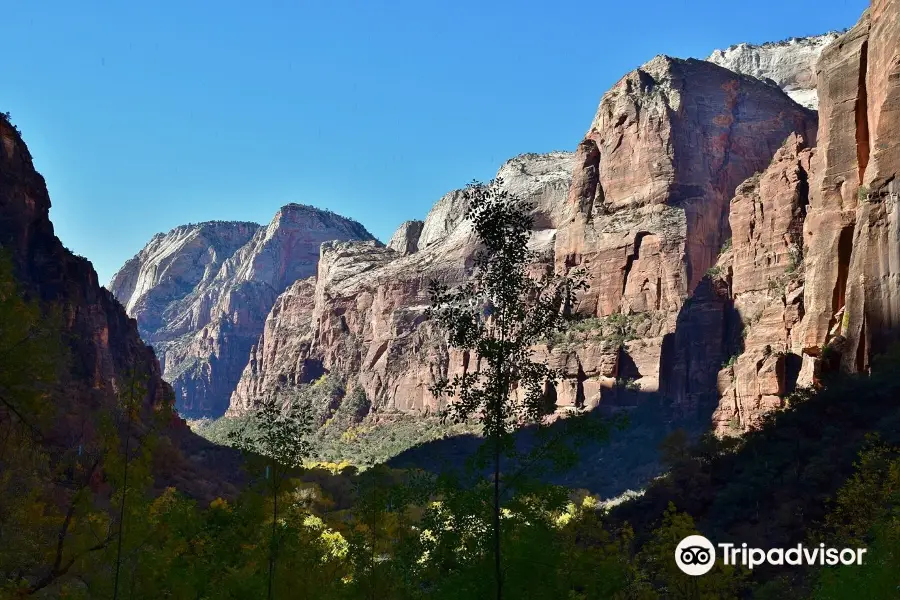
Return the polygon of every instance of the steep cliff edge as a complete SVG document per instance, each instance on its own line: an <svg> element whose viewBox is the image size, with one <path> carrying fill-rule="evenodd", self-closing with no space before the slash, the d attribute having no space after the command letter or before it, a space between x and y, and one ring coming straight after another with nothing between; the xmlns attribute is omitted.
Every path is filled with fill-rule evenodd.
<svg viewBox="0 0 900 600"><path fill-rule="evenodd" d="M824 48L840 36L837 32L831 32L822 35L802 38L793 38L779 42L774 42L758 45L743 43L731 46L724 50L715 50L706 60L727 68L735 72L753 76L763 80L770 80L780 87L795 101L808 108L818 109L816 63Z"/></svg>
<svg viewBox="0 0 900 600"><path fill-rule="evenodd" d="M155 331L163 327L169 306L175 307L193 291L216 276L223 262L248 242L261 226L253 223L211 221L204 223L180 226L164 234L156 234L139 253L128 261L112 278L107 287L123 305L130 316L138 322L139 332L149 340Z"/></svg>
<svg viewBox="0 0 900 600"><path fill-rule="evenodd" d="M44 179L34 168L30 152L18 132L4 117L0 116L0 248L12 254L16 277L27 292L47 306L61 309L64 340L70 347L70 362L66 363L60 384L64 389L50 392L49 398L54 404L54 431L44 439L46 443L66 445L76 436L92 429L95 412L115 406L129 371L134 370L147 381L147 393L142 407L147 411L172 398L172 389L162 380L159 364L152 349L141 340L136 325L109 291L99 285L96 274L90 262L71 253L56 236L49 216L50 200ZM176 419L161 433L167 442L158 448L163 464L155 464L158 485L174 485L180 490L196 497L209 499L234 493L233 481L236 476L237 455L230 450L213 446L192 433L180 419Z"/></svg>
<svg viewBox="0 0 900 600"><path fill-rule="evenodd" d="M811 188L809 216L804 225L804 243L807 249L805 301L807 311L802 323L799 346L810 355L820 356L827 346L839 353L843 366L852 371L867 371L872 353L880 351L897 338L900 327L900 210L898 173L900 169L900 4L897 0L874 0L868 12L855 27L826 49L818 63L821 120L819 144Z"/></svg>
<svg viewBox="0 0 900 600"><path fill-rule="evenodd" d="M762 175L743 183L732 203L731 225L734 236L733 251L718 262L731 282L734 306L745 326L744 340L718 378L722 399L713 421L719 431L740 431L756 422L763 413L783 404L784 396L799 385L812 385L826 372L841 368L850 372L868 372L872 357L900 338L900 190L896 185L900 156L900 2L876 0L857 25L825 48L817 65L820 100L818 147L808 151L797 139L791 140Z"/></svg>
<svg viewBox="0 0 900 600"><path fill-rule="evenodd" d="M156 349L164 368L163 376L175 389L177 410L185 416L219 416L225 411L252 348L264 328L266 316L280 293L296 281L315 274L321 243L333 240L372 240L372 236L360 224L330 212L303 205L291 204L281 207L267 227L246 223L215 222L177 228L167 234L155 236L139 254L128 262L112 280L110 288L138 321L144 339Z"/></svg>
<svg viewBox="0 0 900 600"><path fill-rule="evenodd" d="M411 220L401 224L392 236L387 246L391 249L403 254L411 254L419 250L419 241L424 223L423 221Z"/></svg>
<svg viewBox="0 0 900 600"><path fill-rule="evenodd" d="M809 181L816 150L807 148L804 139L795 135L788 139L765 171L748 179L740 186L731 202L730 221L732 236L731 248L721 256L713 272L714 279L727 281L735 325L741 332L740 339L725 340L730 355L718 376L718 386L722 397L713 419L715 429L724 432L739 432L756 423L763 414L782 405L784 396L794 390L798 384L811 385L813 364L811 357L806 357L805 373L802 353L796 352L798 324L804 315L804 249L802 228L809 204Z"/></svg>
<svg viewBox="0 0 900 600"><path fill-rule="evenodd" d="M149 377L148 403L160 402L168 388L160 379L159 366L152 350L141 341L135 326L112 295L98 284L97 275L89 261L68 251L56 236L49 215L51 203L44 179L34 168L30 152L19 134L4 117L0 118L0 245L12 253L18 279L45 302L59 305L63 310L63 321L71 337L74 372L83 373L82 381L89 386L115 393L121 383L123 374L129 368L137 368Z"/></svg>

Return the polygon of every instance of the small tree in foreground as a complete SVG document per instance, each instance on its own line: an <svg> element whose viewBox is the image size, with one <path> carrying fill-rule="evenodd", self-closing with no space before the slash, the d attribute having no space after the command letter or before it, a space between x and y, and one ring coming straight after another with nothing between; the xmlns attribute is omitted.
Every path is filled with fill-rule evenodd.
<svg viewBox="0 0 900 600"><path fill-rule="evenodd" d="M509 194L502 186L502 180L498 178L487 184L471 183L463 193L468 205L465 217L471 223L481 246L475 257L473 273L467 282L454 289L433 280L430 287L431 305L428 314L448 331L450 345L472 355L464 372L438 381L432 390L436 397L453 397L444 416L458 423L474 416L482 423L487 443L483 445L493 472L493 504L492 508L493 566L497 599L502 598L503 583L501 553L501 458L515 454L512 432L528 423L540 423L550 408L548 389L559 379L559 374L544 363L533 360L533 347L549 335L566 328L568 313L578 291L588 288L581 271L567 277L556 275L549 269L535 279L530 272L537 258L529 248L533 206Z"/></svg>
<svg viewBox="0 0 900 600"><path fill-rule="evenodd" d="M272 529L270 544L267 598L271 599L272 595L278 544L278 497L291 472L301 466L310 453L308 437L312 429L311 414L295 401L289 401L286 405L273 395L259 402L240 428L229 433L228 438L233 445L248 454L260 456L264 464L266 485L270 488L273 504Z"/></svg>

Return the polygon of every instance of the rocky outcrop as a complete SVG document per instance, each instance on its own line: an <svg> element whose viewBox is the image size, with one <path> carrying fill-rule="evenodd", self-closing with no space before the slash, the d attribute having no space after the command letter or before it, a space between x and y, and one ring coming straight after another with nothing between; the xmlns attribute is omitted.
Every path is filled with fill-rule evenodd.
<svg viewBox="0 0 900 600"><path fill-rule="evenodd" d="M745 322L745 338L739 352L720 373L722 400L713 420L719 431L744 430L767 411L780 405L796 385L814 385L823 371L839 368L852 372L866 372L873 356L900 338L900 236L898 194L892 185L900 168L900 53L900 2L876 0L857 25L824 50L818 64L820 103L819 146L813 151L790 141L762 176L745 182L732 202L731 222L735 243L728 267L733 285L733 302Z"/></svg>
<svg viewBox="0 0 900 600"><path fill-rule="evenodd" d="M742 330L741 341L731 348L732 354L719 374L718 384L722 399L714 416L714 427L721 431L741 431L756 423L763 414L781 405L785 395L793 391L798 383L803 357L795 351L795 330L804 315L803 223L809 203L809 181L814 154L797 135L789 138L763 173L750 178L740 186L731 202L730 221L732 236L731 249L719 259L716 275L730 282L731 301Z"/></svg>
<svg viewBox="0 0 900 600"><path fill-rule="evenodd" d="M314 290L309 282L299 282L279 299L231 401L230 414L244 412L256 399L284 386L309 381L328 371L357 379L377 410L428 411L438 407L428 388L440 373L462 364L461 357L449 357L443 337L424 320L424 312L429 303L428 286L432 278L452 283L462 281L476 248L469 226L463 219L466 205L462 190L446 194L425 218L417 252L405 255L371 242L334 242L323 245ZM549 258L558 222L556 208L562 204L568 189L573 156L569 153L559 152L542 155L523 155L506 162L498 172L506 189L533 203L537 231L532 242L535 250ZM308 335L299 342L296 336L306 329L308 323Z"/></svg>
<svg viewBox="0 0 900 600"><path fill-rule="evenodd" d="M424 222L415 220L406 221L400 225L391 238L387 246L391 249L404 255L415 253L418 249L419 239L423 228Z"/></svg>
<svg viewBox="0 0 900 600"><path fill-rule="evenodd" d="M31 155L20 135L4 116L0 115L0 248L12 256L16 276L28 294L45 305L61 311L64 343L70 347L69 359L60 374L60 389L46 390L54 409L52 431L45 431L42 443L71 449L72 444L89 443L100 413L114 407L130 372L134 372L146 381L147 392L136 428L142 429L150 412L162 403L171 401L172 389L162 380L159 364L152 349L141 340L136 325L110 292L99 285L96 273L89 261L70 252L56 236L49 216L50 200L44 179L34 168ZM181 419L174 419L162 431L154 473L160 486L174 485L181 491L206 500L236 492L231 484L236 478L237 455L229 450L217 448L192 433Z"/></svg>
<svg viewBox="0 0 900 600"><path fill-rule="evenodd" d="M645 306L675 312L714 261L728 234L728 203L738 183L764 168L789 134L796 132L815 139L815 114L794 104L781 90L703 61L674 59L660 56L623 78L603 97L589 133L579 148L579 165L584 174L578 174L566 208L570 215L556 242L556 262L560 266L584 265L594 277L593 290L582 298L581 312L601 317L619 311L642 311Z"/></svg>
<svg viewBox="0 0 900 600"><path fill-rule="evenodd" d="M626 365L644 392L663 392L686 410L716 404L715 382L722 355L729 292L698 284L714 264L729 233L729 203L737 185L749 176L764 169L786 138L795 131L815 139L816 114L795 104L778 88L706 62L658 57L620 80L602 99L588 135L579 146L563 227L558 232L555 246L556 266L560 271L581 265L592 276L591 289L582 295L576 311L585 316L601 318L621 314L632 320L645 314L654 325L620 353L616 378L622 378ZM684 300L693 295L695 302L688 308ZM715 305L710 309L701 299L705 298Z"/></svg>
<svg viewBox="0 0 900 600"><path fill-rule="evenodd" d="M174 387L178 412L187 416L219 416L224 412L246 364L249 353L263 331L266 317L279 294L296 281L315 275L321 243L332 240L374 239L360 224L332 213L307 206L291 204L281 208L267 227L238 223L209 223L178 228L163 236L157 236L112 279L111 287L117 296L139 320L144 338L156 348L164 368L164 376Z"/></svg>
<svg viewBox="0 0 900 600"><path fill-rule="evenodd" d="M793 38L779 42L756 45L744 43L731 46L724 50L715 50L706 60L727 68L735 72L753 76L762 80L772 81L786 92L795 101L808 108L818 109L816 62L825 47L839 37L838 33L832 32L823 35L800 38Z"/></svg>
<svg viewBox="0 0 900 600"><path fill-rule="evenodd" d="M49 218L50 200L43 177L34 168L30 153L20 135L4 117L0 117L0 246L12 253L19 279L44 301L61 306L66 328L71 335L73 370L83 375L77 379L91 387L115 393L127 369L137 368L150 378L149 403L160 402L167 390L160 377L159 366L152 350L141 341L135 326L112 295L98 284L96 272L86 259L74 255L66 249L55 235L53 226Z"/></svg>
<svg viewBox="0 0 900 600"><path fill-rule="evenodd" d="M644 391L667 396L677 411L711 416L718 432L746 430L799 385L813 384L831 361L821 361L828 347L849 370L865 370L873 353L897 337L900 303L896 173L898 166L898 0L878 0L858 25L826 46L829 37L764 46L755 55L779 76L778 85L706 62L658 57L621 79L602 99L589 131L574 155L525 155L507 163L499 172L511 193L536 202L533 246L543 263L563 272L581 266L591 275L591 287L574 308L578 326L534 350L565 376L550 393L560 408L635 403ZM333 372L358 381L377 410L427 411L438 408L428 389L437 376L460 370L467 358L449 353L442 337L424 318L429 279L455 283L465 277L474 249L462 190L441 197L425 220L414 252L404 229L391 250L373 244L341 243L324 245L315 284L305 281L280 301L230 403L233 414L246 410L256 396ZM821 50L817 69L820 116L792 101L779 86L810 85L806 64ZM746 49L730 53L736 70L742 70Z"/></svg>
<svg viewBox="0 0 900 600"><path fill-rule="evenodd" d="M315 281L314 277L297 281L278 297L265 322L263 332L258 341L251 349L249 361L233 395L240 398L260 398L277 391L283 386L296 384L299 373L308 372L300 358L307 354L312 324L312 314L314 305Z"/></svg>
<svg viewBox="0 0 900 600"><path fill-rule="evenodd" d="M107 287L124 305L129 315L138 322L139 331L148 340L171 318L170 307L177 309L180 302L201 285L207 285L218 274L223 262L248 242L261 227L254 223L213 221L204 223L179 226L167 233L155 235L139 253L128 261L112 278Z"/></svg>

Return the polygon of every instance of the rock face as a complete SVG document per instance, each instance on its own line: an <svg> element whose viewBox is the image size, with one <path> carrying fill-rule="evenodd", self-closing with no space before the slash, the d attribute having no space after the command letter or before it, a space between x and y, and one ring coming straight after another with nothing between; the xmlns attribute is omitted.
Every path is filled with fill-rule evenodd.
<svg viewBox="0 0 900 600"><path fill-rule="evenodd" d="M784 41L757 45L743 43L732 46L724 50L715 50L706 60L727 68L735 72L753 76L763 80L770 80L780 87L793 99L800 104L812 109L818 109L816 63L824 48L840 36L837 32L833 32L822 35L802 38L793 38Z"/></svg>
<svg viewBox="0 0 900 600"><path fill-rule="evenodd" d="M134 370L146 379L147 392L143 406L143 415L162 402L171 400L172 390L162 379L159 364L152 349L141 340L136 324L110 292L100 286L91 262L68 251L56 236L49 216L50 200L43 177L35 171L30 153L19 134L4 117L0 116L0 248L11 253L17 277L28 293L47 304L61 309L66 341L70 348L70 360L61 376L64 392L50 391L50 398L57 409L55 427L44 439L44 443L68 446L79 435L89 436L95 422L95 411L114 406L129 371ZM237 455L229 450L217 448L194 435L179 418L160 432L164 437L158 451L165 452L165 465L156 465L154 473L160 486L176 485L180 490L196 497L208 499L233 493L235 489L228 481L234 481Z"/></svg>
<svg viewBox="0 0 900 600"><path fill-rule="evenodd" d="M424 223L423 221L412 220L403 222L392 236L388 244L388 248L405 255L418 251L418 245Z"/></svg>
<svg viewBox="0 0 900 600"><path fill-rule="evenodd" d="M360 224L329 212L306 206L292 204L281 208L266 228L246 223L208 223L177 228L168 234L157 236L114 277L110 285L113 292L137 319L145 340L155 347L164 366L164 377L171 382L176 394L176 407L185 416L219 416L225 411L252 348L263 330L266 317L279 294L296 281L315 274L320 246L323 242L337 239L374 239Z"/></svg>
<svg viewBox="0 0 900 600"><path fill-rule="evenodd" d="M579 149L579 168L567 206L569 217L556 242L557 265L585 265L594 276L594 289L583 297L581 312L601 317L619 311L676 310L712 264L728 234L728 203L738 183L765 167L786 138L794 131L815 139L816 114L794 104L780 89L702 61L673 59L660 56L620 80L603 98L588 134Z"/></svg>
<svg viewBox="0 0 900 600"><path fill-rule="evenodd" d="M252 223L214 221L180 226L165 234L156 234L145 247L113 276L107 287L123 304L128 312L138 323L139 331L149 340L172 316L167 310L186 298L191 292L215 278L224 262L249 241L262 226Z"/></svg>
<svg viewBox="0 0 900 600"><path fill-rule="evenodd" d="M694 292L728 235L728 206L737 185L767 165L788 136L795 132L815 139L816 114L795 104L780 88L703 61L658 57L625 77L603 97L589 132L575 154L523 155L506 163L497 174L511 193L535 204L532 246L544 264L563 271L580 265L594 278L575 311L586 322L578 333L535 349L567 377L553 390L559 408L633 402L634 394L623 393L621 383L632 380L646 392L664 389L689 407L702 393L711 407L717 403L716 378L725 350L718 338L703 348L678 347L674 332L679 322L690 330L677 338L703 345L706 328L727 326L722 309L694 309L689 318L678 318L685 299ZM465 195L455 190L439 200L425 219L415 253L405 254L365 243L324 244L314 291L305 283L278 305L231 401L231 415L245 411L257 396L334 371L360 383L376 410L429 411L438 408L428 388L439 375L461 370L466 357L450 354L441 335L424 319L429 279L461 282L476 248L468 224L464 222ZM306 342L287 342L306 318L311 324ZM709 296L726 305L728 292L709 288ZM623 338L612 333L615 324L627 331ZM709 354L712 366L697 367Z"/></svg>
<svg viewBox="0 0 900 600"><path fill-rule="evenodd" d="M809 216L804 225L804 242L807 249L805 301L806 310L798 346L814 357L831 344L840 352L842 365L852 371L866 371L873 353L882 350L896 338L900 324L900 213L898 173L900 168L900 7L898 0L875 0L858 24L825 50L818 64L821 124L819 145L811 185Z"/></svg>
<svg viewBox="0 0 900 600"><path fill-rule="evenodd" d="M621 79L603 98L588 135L580 144L563 226L556 236L555 253L558 270L582 266L592 275L591 290L581 296L578 313L599 318L622 313L630 321L644 320L643 330L618 353L614 377L636 378L643 391L665 393L686 411L716 403L715 382L722 355L727 292L700 283L729 235L729 202L737 185L750 175L765 168L786 138L794 132L815 137L816 114L795 104L780 89L706 62L659 57ZM708 311L701 301L687 308L685 298L707 299L717 305Z"/></svg>
<svg viewBox="0 0 900 600"><path fill-rule="evenodd" d="M298 282L279 299L231 401L230 414L244 412L257 398L284 386L312 380L325 372L336 372L357 380L377 408L424 412L437 408L428 388L440 372L462 364L460 357L449 357L445 342L423 318L428 304L428 283L433 278L450 282L461 281L476 249L468 224L463 221L466 201L461 190L445 195L433 208L423 223L418 251L407 255L371 242L335 242L323 244L315 285L310 281ZM499 171L507 189L534 203L536 224L539 229L534 238L535 249L549 256L557 224L555 211L567 194L573 155L559 152L545 155L524 155L508 161Z"/></svg>
<svg viewBox="0 0 900 600"><path fill-rule="evenodd" d="M815 150L806 148L804 140L796 135L789 138L763 173L750 178L740 186L731 202L730 220L733 246L717 262L720 277L729 281L733 308L745 333L717 379L722 399L714 417L714 426L721 431L742 430L755 423L767 411L782 405L782 398L797 386L803 359L795 350L797 325L804 315L803 258L803 223L809 203L809 180Z"/></svg>
<svg viewBox="0 0 900 600"><path fill-rule="evenodd" d="M96 272L88 261L69 252L55 235L49 218L50 200L43 177L34 168L30 153L18 132L0 115L0 246L12 252L19 279L44 301L61 305L67 329L72 333L73 370L83 374L82 381L92 388L103 388L114 394L126 370L133 366L148 375L150 380L149 402L160 402L168 389L160 377L159 366L152 350L141 341L135 326L112 295L98 284Z"/></svg>
<svg viewBox="0 0 900 600"><path fill-rule="evenodd" d="M897 0L877 0L857 26L842 35L725 51L719 58L746 76L709 62L658 57L622 78L602 99L587 135L574 154L524 155L506 163L499 172L509 192L535 203L533 245L542 264L563 272L581 266L591 275L591 287L574 308L581 322L572 332L534 349L565 376L551 392L559 407L633 404L646 392L667 396L677 411L711 417L719 433L744 431L799 385L808 385L839 363L851 371L867 369L872 355L900 337L900 199L896 173L900 165L900 9ZM418 231L405 223L387 249L374 243L338 242L323 245L316 278L297 282L277 301L231 401L230 414L245 412L257 397L333 372L362 387L374 409L425 412L439 408L428 389L437 376L461 371L468 357L453 354L425 317L428 280L457 283L466 276L476 246L464 216L466 197L459 189L440 198ZM821 51L816 70L819 114L797 104L783 91L811 90L808 66Z"/></svg>
<svg viewBox="0 0 900 600"><path fill-rule="evenodd" d="M895 183L900 165L900 3L895 0L877 0L856 26L825 48L817 65L820 101L818 143L816 150L804 150L798 140L789 141L762 176L745 182L732 202L731 223L735 243L730 258L720 262L731 274L734 306L744 321L746 336L735 360L720 372L721 402L713 421L720 431L744 429L773 407L781 406L783 396L797 385L813 385L822 371L842 368L851 372L866 372L873 356L900 338L900 194Z"/></svg>

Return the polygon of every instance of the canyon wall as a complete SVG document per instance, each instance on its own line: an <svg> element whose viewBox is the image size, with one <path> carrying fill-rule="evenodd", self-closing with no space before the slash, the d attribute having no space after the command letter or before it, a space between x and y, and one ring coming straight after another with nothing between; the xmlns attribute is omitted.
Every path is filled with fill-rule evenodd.
<svg viewBox="0 0 900 600"><path fill-rule="evenodd" d="M360 224L330 212L303 205L291 204L281 208L266 228L251 223L213 222L181 227L154 237L140 253L126 263L109 284L111 290L137 320L142 335L156 350L164 368L163 375L174 387L178 411L185 416L220 416L225 410L254 344L263 330L266 317L279 295L295 281L315 274L320 244L329 240L374 239Z"/></svg>
<svg viewBox="0 0 900 600"><path fill-rule="evenodd" d="M895 0L875 0L863 20L823 53L818 66L822 99L820 107L822 127L811 191L809 216L804 227L804 241L807 248L806 302L807 312L802 324L801 348L810 354L818 355L831 343L840 354L843 366L852 371L866 371L872 353L883 349L896 338L900 319L900 248L898 244L898 173L900 166L900 3Z"/></svg>
<svg viewBox="0 0 900 600"><path fill-rule="evenodd" d="M44 307L61 310L62 343L69 348L68 360L62 364L59 384L43 391L53 406L52 420L40 439L46 447L67 450L80 444L94 442L99 422L98 413L111 410L116 406L130 372L134 372L145 380L147 389L135 428L136 436L145 431L146 417L163 403L172 401L172 390L161 377L160 366L152 349L141 340L137 326L109 291L99 285L96 272L89 261L70 252L56 236L49 215L51 204L44 178L35 170L30 152L19 133L4 116L0 116L0 249L11 255L17 279L29 297L40 301ZM190 495L208 500L235 492L237 456L232 450L216 447L193 434L182 420L175 418L159 432L162 437L155 456L154 473L159 487L173 486Z"/></svg>
<svg viewBox="0 0 900 600"><path fill-rule="evenodd" d="M723 400L713 420L720 430L745 429L769 409L783 405L783 396L797 385L812 385L828 371L867 372L874 357L900 338L900 238L897 176L900 164L900 4L894 0L875 0L858 24L825 48L817 65L820 123L816 150L803 150L801 144L789 143L759 180L746 182L732 203L733 258L730 265L735 305L745 321L746 337L735 360L720 375Z"/></svg>
<svg viewBox="0 0 900 600"><path fill-rule="evenodd" d="M168 390L160 377L159 366L152 349L143 343L135 326L112 295L98 284L97 275L89 261L70 252L56 236L49 215L51 204L45 181L35 169L30 152L18 132L4 117L0 117L0 241L0 246L12 254L18 279L42 301L62 307L64 327L71 336L73 371L82 375L78 379L92 389L103 389L111 394L117 393L127 369L135 368L147 375L149 380L148 404L160 403Z"/></svg>
<svg viewBox="0 0 900 600"><path fill-rule="evenodd" d="M476 248L469 224L463 220L466 207L461 189L441 197L426 217L413 250L406 242L383 247L373 242L334 242L323 244L316 280L297 282L278 302L268 318L264 334L254 348L237 390L231 398L230 415L245 411L259 397L296 384L310 381L326 372L339 373L357 382L379 410L430 411L438 408L428 389L438 375L462 363L450 359L444 338L423 317L429 303L428 286L432 279L453 283L463 280ZM532 247L549 262L558 218L557 210L568 192L573 155L559 152L543 155L523 155L507 162L498 172L506 190L534 203L535 230ZM410 224L404 223L392 239L410 239Z"/></svg>
<svg viewBox="0 0 900 600"><path fill-rule="evenodd" d="M535 351L565 375L553 392L560 410L573 406L632 405L651 395L662 395L676 411L709 419L720 433L745 431L800 385L812 385L828 370L866 371L874 355L896 339L900 310L898 224L898 9L896 0L877 0L854 28L846 32L759 46L740 44L700 62L659 56L623 77L602 98L588 131L574 153L527 154L508 161L498 173L508 191L535 204L532 244L542 264L563 272L582 266L590 276L590 289L579 297L573 331L549 339ZM323 243L317 267L287 282L254 339L244 338L248 359L230 397L229 414L245 412L257 399L332 372L363 388L375 411L429 412L440 408L428 389L437 377L463 368L464 358L449 351L442 335L424 318L429 280L457 283L466 277L475 250L462 189L439 198L425 220L403 222L386 247L370 240ZM818 115L790 98L819 107ZM236 357L227 370L236 373Z"/></svg>
<svg viewBox="0 0 900 600"><path fill-rule="evenodd" d="M620 385L626 380L646 392L659 392L664 368L664 341L674 334L683 301L694 292L728 235L728 203L738 183L764 167L793 131L815 139L816 114L796 104L777 87L704 61L675 59L660 56L623 78L603 97L587 136L574 154L524 155L505 163L498 173L508 191L536 205L532 244L543 262L561 271L583 266L591 276L591 289L581 297L575 311L585 326L563 339L552 339L536 350L566 376L554 390L559 409L636 401ZM358 382L377 410L430 411L440 408L428 389L437 377L462 368L463 358L448 351L444 338L424 318L430 279L454 283L464 279L476 246L464 219L465 203L461 190L441 197L427 217L413 245L410 224L402 225L388 248L356 243L324 244L316 280L297 284L271 315L230 404L229 415L247 410L256 398L332 372ZM702 387L693 367L675 393L692 402ZM622 345L613 342L613 320L619 314L627 331ZM715 404L715 378L721 360L708 370L713 381L704 394ZM698 319L693 334L702 338L703 319Z"/></svg>

